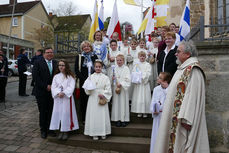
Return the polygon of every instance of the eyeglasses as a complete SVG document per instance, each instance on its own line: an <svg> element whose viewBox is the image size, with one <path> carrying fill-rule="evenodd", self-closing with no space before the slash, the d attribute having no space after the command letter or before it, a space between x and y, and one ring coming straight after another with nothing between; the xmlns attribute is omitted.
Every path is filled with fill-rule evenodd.
<svg viewBox="0 0 229 153"><path fill-rule="evenodd" d="M59 66L63 66L64 67L66 65L57 65Z"/></svg>
<svg viewBox="0 0 229 153"><path fill-rule="evenodd" d="M53 54L53 52L45 52L45 54Z"/></svg>

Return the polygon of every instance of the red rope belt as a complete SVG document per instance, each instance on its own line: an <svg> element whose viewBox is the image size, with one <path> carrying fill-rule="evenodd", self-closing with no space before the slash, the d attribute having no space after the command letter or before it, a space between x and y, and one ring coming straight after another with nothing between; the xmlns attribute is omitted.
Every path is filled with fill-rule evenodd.
<svg viewBox="0 0 229 153"><path fill-rule="evenodd" d="M72 95L70 98L70 120L71 124L70 125L70 129L72 130L74 126L73 120L72 109Z"/></svg>

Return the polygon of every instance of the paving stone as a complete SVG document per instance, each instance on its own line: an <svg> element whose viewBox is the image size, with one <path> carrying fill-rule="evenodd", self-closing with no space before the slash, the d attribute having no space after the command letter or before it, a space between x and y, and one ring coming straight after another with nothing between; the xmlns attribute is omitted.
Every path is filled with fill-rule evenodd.
<svg viewBox="0 0 229 153"><path fill-rule="evenodd" d="M41 145L38 143L33 143L28 147L35 148L37 148Z"/></svg>
<svg viewBox="0 0 229 153"><path fill-rule="evenodd" d="M50 153L50 151L44 150L43 150L39 153Z"/></svg>
<svg viewBox="0 0 229 153"><path fill-rule="evenodd" d="M39 149L33 149L28 153L40 153L42 151Z"/></svg>
<svg viewBox="0 0 229 153"><path fill-rule="evenodd" d="M0 144L0 150L2 150L6 147L8 146L4 144Z"/></svg>
<svg viewBox="0 0 229 153"><path fill-rule="evenodd" d="M9 140L13 140L17 137L14 135L8 135L4 137L4 139Z"/></svg>
<svg viewBox="0 0 229 153"><path fill-rule="evenodd" d="M6 151L12 152L17 150L20 146L16 146L10 145L8 146L3 150Z"/></svg>
<svg viewBox="0 0 229 153"><path fill-rule="evenodd" d="M29 153L32 149L33 148L25 147L20 147L19 150L18 148L16 152L25 153Z"/></svg>

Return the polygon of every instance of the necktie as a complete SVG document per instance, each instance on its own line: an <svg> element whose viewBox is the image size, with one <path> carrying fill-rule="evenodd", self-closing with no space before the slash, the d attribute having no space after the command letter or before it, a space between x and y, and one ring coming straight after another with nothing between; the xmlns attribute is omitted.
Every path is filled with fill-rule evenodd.
<svg viewBox="0 0 229 153"><path fill-rule="evenodd" d="M51 61L48 61L48 66L50 74L51 76L52 74L52 70Z"/></svg>

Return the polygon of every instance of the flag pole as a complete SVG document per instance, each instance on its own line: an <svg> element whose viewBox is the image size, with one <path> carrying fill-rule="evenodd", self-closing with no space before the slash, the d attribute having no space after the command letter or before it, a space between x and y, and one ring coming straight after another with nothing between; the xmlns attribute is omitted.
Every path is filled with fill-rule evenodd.
<svg viewBox="0 0 229 153"><path fill-rule="evenodd" d="M141 16L142 22L144 20L143 9L143 0L141 0ZM141 32L141 38L143 38L143 32Z"/></svg>

